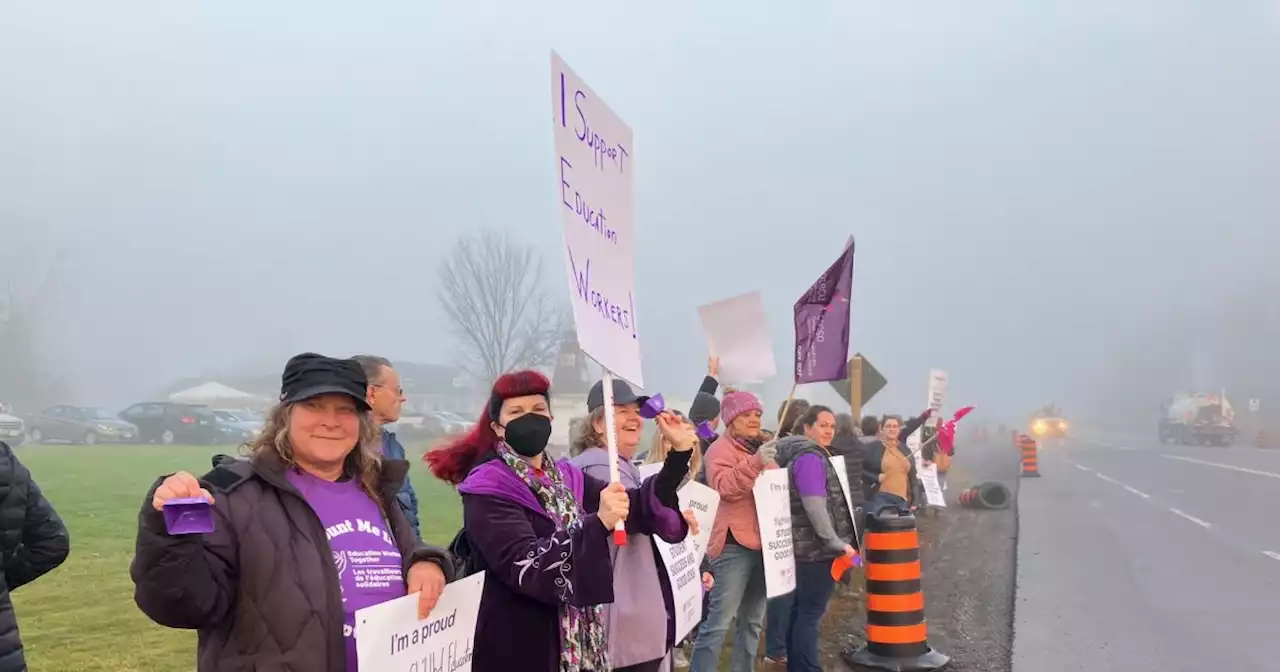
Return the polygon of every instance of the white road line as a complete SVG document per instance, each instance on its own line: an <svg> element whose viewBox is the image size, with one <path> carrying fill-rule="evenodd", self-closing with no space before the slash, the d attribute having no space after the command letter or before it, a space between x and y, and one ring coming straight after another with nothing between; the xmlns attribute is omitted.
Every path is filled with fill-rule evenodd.
<svg viewBox="0 0 1280 672"><path fill-rule="evenodd" d="M1095 472L1095 475L1102 480L1119 486L1130 492L1139 496L1145 499L1149 499L1150 495L1121 482L1097 472Z"/></svg>
<svg viewBox="0 0 1280 672"><path fill-rule="evenodd" d="M1173 513L1207 529L1211 527L1211 524L1203 520L1190 515L1176 508L1170 508L1169 510Z"/></svg>
<svg viewBox="0 0 1280 672"><path fill-rule="evenodd" d="M1280 553L1273 551L1262 551L1264 555L1266 555L1271 558L1276 560L1280 560Z"/></svg>
<svg viewBox="0 0 1280 672"><path fill-rule="evenodd" d="M1122 484L1122 487L1128 491L1145 499L1149 499L1151 496L1130 486Z"/></svg>
<svg viewBox="0 0 1280 672"><path fill-rule="evenodd" d="M1166 454L1161 455L1165 458L1220 468L1250 474L1278 479L1280 479L1280 474L1276 473L1232 465L1208 461L1189 457Z"/></svg>
<svg viewBox="0 0 1280 672"><path fill-rule="evenodd" d="M1087 472L1092 473L1091 469L1083 465L1079 464L1075 464L1074 466L1080 470L1083 471Z"/></svg>

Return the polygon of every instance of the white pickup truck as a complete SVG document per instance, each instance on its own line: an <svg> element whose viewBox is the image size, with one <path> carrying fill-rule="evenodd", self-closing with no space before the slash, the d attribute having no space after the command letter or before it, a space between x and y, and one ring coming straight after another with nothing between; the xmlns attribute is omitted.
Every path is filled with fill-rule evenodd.
<svg viewBox="0 0 1280 672"><path fill-rule="evenodd" d="M23 421L19 418L0 411L0 440L12 446L17 446L23 443L25 439L25 426Z"/></svg>

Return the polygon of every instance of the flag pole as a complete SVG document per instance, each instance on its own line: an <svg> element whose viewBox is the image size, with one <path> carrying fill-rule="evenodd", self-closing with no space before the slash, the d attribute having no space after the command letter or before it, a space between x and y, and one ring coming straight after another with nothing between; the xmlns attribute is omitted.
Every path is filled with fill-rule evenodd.
<svg viewBox="0 0 1280 672"><path fill-rule="evenodd" d="M788 397L782 409L779 419L779 434L786 430L781 425L787 416L787 412L793 401L798 384L798 383L794 381ZM776 433L774 439L778 438Z"/></svg>
<svg viewBox="0 0 1280 672"><path fill-rule="evenodd" d="M615 418L613 388L613 376L608 368L602 366L603 371L602 382L603 402L609 470L610 483L620 483L620 478L618 460L619 459L616 430L614 424ZM627 546L627 535L624 522L620 520L615 525L613 536L615 544L621 546Z"/></svg>

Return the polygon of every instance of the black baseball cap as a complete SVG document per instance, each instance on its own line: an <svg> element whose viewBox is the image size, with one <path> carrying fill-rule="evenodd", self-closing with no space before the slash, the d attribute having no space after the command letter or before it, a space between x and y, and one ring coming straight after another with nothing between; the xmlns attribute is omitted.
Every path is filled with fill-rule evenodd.
<svg viewBox="0 0 1280 672"><path fill-rule="evenodd" d="M327 394L340 394L350 396L362 412L372 410L367 400L368 382L361 366L352 359L337 359L314 353L303 353L293 357L287 362L282 376L280 402L291 404Z"/></svg>
<svg viewBox="0 0 1280 672"><path fill-rule="evenodd" d="M612 382L613 402L615 406L633 403L642 405L649 400L649 396L637 396L628 383L620 379L614 378ZM587 405L589 413L604 405L603 380L594 384L590 390L587 399Z"/></svg>

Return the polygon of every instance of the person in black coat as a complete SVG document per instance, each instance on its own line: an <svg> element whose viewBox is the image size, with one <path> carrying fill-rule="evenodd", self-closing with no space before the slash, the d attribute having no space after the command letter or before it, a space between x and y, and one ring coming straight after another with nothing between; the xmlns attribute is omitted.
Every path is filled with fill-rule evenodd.
<svg viewBox="0 0 1280 672"><path fill-rule="evenodd" d="M851 414L840 413L837 417L836 433L829 450L834 455L841 455L845 457L846 474L850 488L850 500L853 508L852 512L860 540L865 531L862 517L865 498L862 485L864 479L862 474L865 451L865 447L856 430Z"/></svg>
<svg viewBox="0 0 1280 672"><path fill-rule="evenodd" d="M27 668L15 613L10 596L11 592L53 570L64 562L70 551L69 535L63 522L33 480L30 473L6 443L0 441L0 559L0 567L4 580L0 585L0 672L25 672Z"/></svg>

